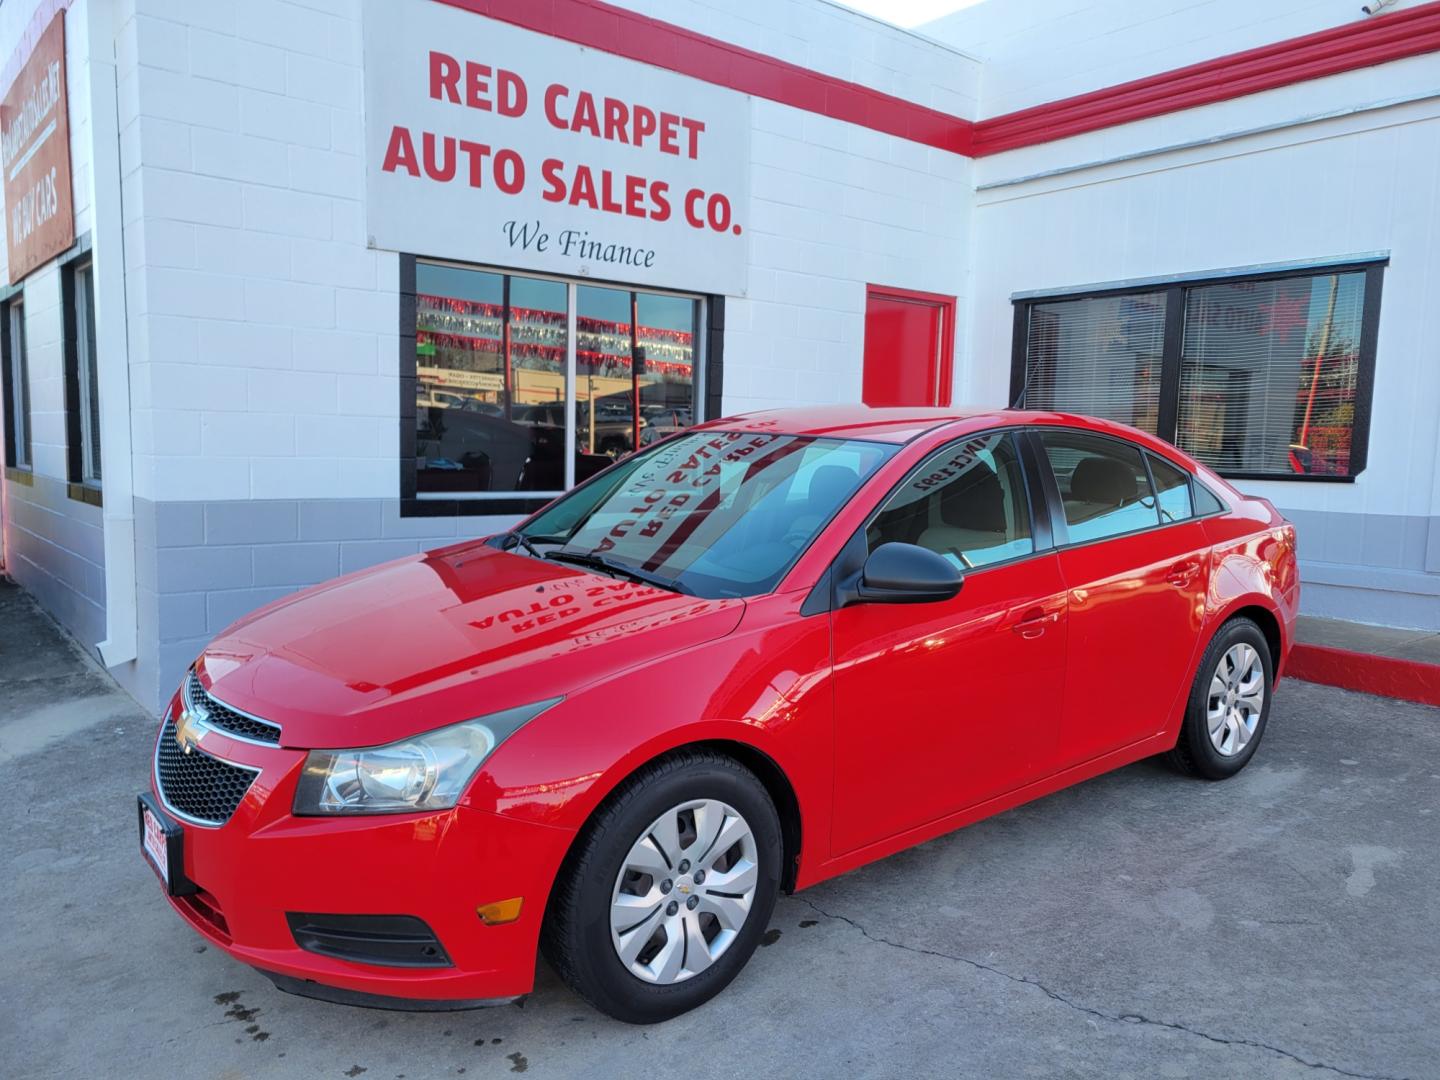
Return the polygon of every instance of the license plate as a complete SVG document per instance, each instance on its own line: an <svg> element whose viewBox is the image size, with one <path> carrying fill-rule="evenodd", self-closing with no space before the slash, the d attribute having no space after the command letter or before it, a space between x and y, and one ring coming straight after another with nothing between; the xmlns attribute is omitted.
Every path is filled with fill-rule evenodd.
<svg viewBox="0 0 1440 1080"><path fill-rule="evenodd" d="M156 799L149 793L139 795L138 802L139 837L142 853L165 885L168 893L173 896L187 895L196 891L196 886L185 877L183 852L184 832L181 826L164 813Z"/></svg>
<svg viewBox="0 0 1440 1080"><path fill-rule="evenodd" d="M155 869L167 886L170 884L170 859L167 835L161 823L149 809L142 806L141 811L143 821L142 836L142 848Z"/></svg>

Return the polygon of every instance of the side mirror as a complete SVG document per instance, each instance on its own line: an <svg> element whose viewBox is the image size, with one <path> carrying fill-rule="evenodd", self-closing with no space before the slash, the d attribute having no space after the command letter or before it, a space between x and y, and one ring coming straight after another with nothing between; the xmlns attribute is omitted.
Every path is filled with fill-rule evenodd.
<svg viewBox="0 0 1440 1080"><path fill-rule="evenodd" d="M888 603L921 603L948 600L957 595L963 583L963 577L959 569L939 554L914 544L891 542L881 545L866 559L850 602Z"/></svg>

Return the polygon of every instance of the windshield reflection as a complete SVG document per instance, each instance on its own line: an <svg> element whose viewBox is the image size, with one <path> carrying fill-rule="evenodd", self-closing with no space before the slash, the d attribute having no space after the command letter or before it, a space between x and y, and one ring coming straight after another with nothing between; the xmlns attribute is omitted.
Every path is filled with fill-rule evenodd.
<svg viewBox="0 0 1440 1080"><path fill-rule="evenodd" d="M756 432L721 431L690 434L668 441L602 475L539 515L524 531L533 545L553 544L547 557L586 559L600 572L629 573L703 597L748 596L769 591L866 478L895 450L893 446L862 441Z"/></svg>

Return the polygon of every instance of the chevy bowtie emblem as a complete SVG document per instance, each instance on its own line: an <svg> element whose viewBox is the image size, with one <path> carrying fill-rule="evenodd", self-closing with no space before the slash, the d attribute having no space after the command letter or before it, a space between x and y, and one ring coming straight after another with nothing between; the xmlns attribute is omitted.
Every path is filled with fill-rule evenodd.
<svg viewBox="0 0 1440 1080"><path fill-rule="evenodd" d="M208 717L202 712L185 709L176 721L175 740L184 754L188 755L210 729L207 722Z"/></svg>

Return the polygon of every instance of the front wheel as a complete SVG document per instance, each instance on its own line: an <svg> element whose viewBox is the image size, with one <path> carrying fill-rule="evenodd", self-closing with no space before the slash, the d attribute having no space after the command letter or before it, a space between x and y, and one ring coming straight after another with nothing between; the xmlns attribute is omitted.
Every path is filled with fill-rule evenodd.
<svg viewBox="0 0 1440 1080"><path fill-rule="evenodd" d="M583 831L555 886L541 943L546 958L569 986L599 1010L628 1023L654 1023L695 1008L720 992L748 961L768 923L778 892L782 853L780 823L773 804L759 779L730 758L707 752L684 752L644 768L605 803Z"/></svg>
<svg viewBox="0 0 1440 1080"><path fill-rule="evenodd" d="M1268 642L1259 627L1248 618L1236 617L1223 625L1205 651L1193 686L1177 744L1168 758L1180 772L1217 781L1235 775L1246 765L1257 749L1268 718L1273 682L1273 663Z"/></svg>

